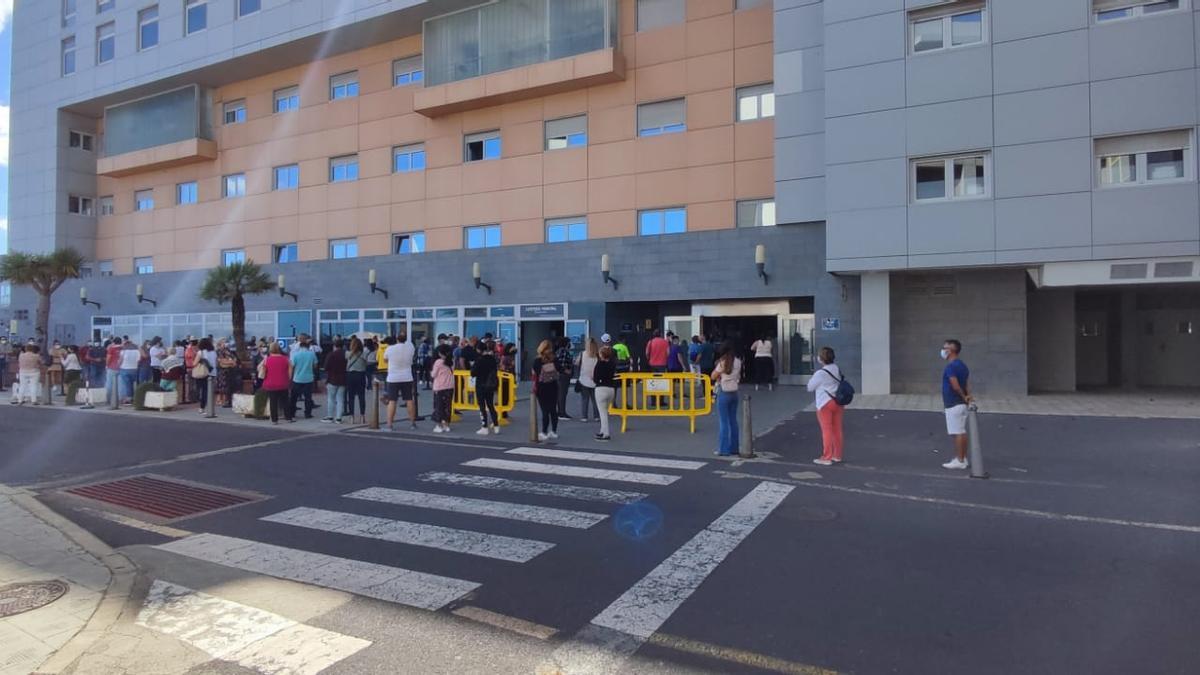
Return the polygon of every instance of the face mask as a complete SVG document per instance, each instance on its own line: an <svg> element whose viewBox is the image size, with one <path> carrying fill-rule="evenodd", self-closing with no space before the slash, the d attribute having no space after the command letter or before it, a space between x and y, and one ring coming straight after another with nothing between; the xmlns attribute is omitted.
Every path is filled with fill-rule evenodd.
<svg viewBox="0 0 1200 675"><path fill-rule="evenodd" d="M940 352L941 359L945 360L946 359L947 359L949 355L949 351L943 348Z"/></svg>

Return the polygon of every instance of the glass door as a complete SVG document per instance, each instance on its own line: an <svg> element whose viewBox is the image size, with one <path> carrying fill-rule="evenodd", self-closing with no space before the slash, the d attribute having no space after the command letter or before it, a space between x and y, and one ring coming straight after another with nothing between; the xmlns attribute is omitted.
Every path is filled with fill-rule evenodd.
<svg viewBox="0 0 1200 675"><path fill-rule="evenodd" d="M499 321L497 327L497 340L505 344L516 344L518 332L518 325L516 321Z"/></svg>
<svg viewBox="0 0 1200 675"><path fill-rule="evenodd" d="M665 318L666 330L679 336L685 343L689 343L692 337L699 334L700 330L699 320L699 316L669 316Z"/></svg>
<svg viewBox="0 0 1200 675"><path fill-rule="evenodd" d="M779 316L778 349L780 354L779 373L779 383L784 384L805 384L812 375L815 361L815 316L810 314L793 314Z"/></svg>
<svg viewBox="0 0 1200 675"><path fill-rule="evenodd" d="M565 322L565 336L570 339L572 352L577 354L584 349L588 333L589 322L586 320L569 320Z"/></svg>

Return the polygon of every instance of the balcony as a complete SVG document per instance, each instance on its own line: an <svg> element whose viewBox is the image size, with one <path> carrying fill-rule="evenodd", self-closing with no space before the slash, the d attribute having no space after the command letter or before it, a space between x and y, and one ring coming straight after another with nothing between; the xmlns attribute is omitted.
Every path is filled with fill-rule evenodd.
<svg viewBox="0 0 1200 675"><path fill-rule="evenodd" d="M97 160L98 175L118 177L196 162L216 160L218 148L213 140L209 118L210 104L207 93L193 85L112 106L104 111L104 155Z"/></svg>
<svg viewBox="0 0 1200 675"><path fill-rule="evenodd" d="M616 0L497 0L492 3L427 20L424 29L424 56L425 86L414 95L414 109L430 117L522 99L537 97L569 89L625 79L624 62L617 45L618 33Z"/></svg>

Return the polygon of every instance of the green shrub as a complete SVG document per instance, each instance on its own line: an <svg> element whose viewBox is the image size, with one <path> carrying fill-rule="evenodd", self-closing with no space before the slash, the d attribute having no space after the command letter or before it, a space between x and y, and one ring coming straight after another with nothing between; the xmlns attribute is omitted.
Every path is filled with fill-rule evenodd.
<svg viewBox="0 0 1200 675"><path fill-rule="evenodd" d="M160 392L164 391L161 386L153 382L146 382L137 386L134 393L133 406L136 410L145 410L145 397L147 392Z"/></svg>
<svg viewBox="0 0 1200 675"><path fill-rule="evenodd" d="M253 408L253 414L256 419L263 419L267 417L268 395L266 391L261 389L254 393Z"/></svg>

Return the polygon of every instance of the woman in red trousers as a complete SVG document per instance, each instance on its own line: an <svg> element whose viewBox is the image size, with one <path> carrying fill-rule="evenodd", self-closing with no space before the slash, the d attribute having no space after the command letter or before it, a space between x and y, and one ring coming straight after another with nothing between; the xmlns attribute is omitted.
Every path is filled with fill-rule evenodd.
<svg viewBox="0 0 1200 675"><path fill-rule="evenodd" d="M815 402L816 412L822 434L823 444L823 453L821 457L813 460L815 464L826 466L843 461L843 407L836 402L834 396L843 377L838 366L834 363L835 359L834 351L828 347L824 347L819 351L818 358L821 367L813 375L807 385L808 391L815 393Z"/></svg>

